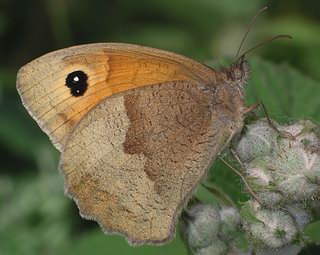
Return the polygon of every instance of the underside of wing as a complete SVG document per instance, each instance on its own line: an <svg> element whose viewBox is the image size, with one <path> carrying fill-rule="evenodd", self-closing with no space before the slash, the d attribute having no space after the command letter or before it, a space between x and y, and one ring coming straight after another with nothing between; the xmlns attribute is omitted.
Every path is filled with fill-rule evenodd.
<svg viewBox="0 0 320 255"><path fill-rule="evenodd" d="M213 83L214 76L211 69L197 62L180 55L157 49L133 45L113 43L102 43L77 46L56 51L43 56L31 62L20 69L17 78L17 88L24 104L32 116L49 136L57 148L61 150L69 132L84 114L105 98L117 93L139 87L171 81L185 81L205 83ZM85 90L75 96L80 90L73 90L66 82L68 74L79 73L86 77L85 83ZM70 83L79 81L79 76L74 76Z"/></svg>
<svg viewBox="0 0 320 255"><path fill-rule="evenodd" d="M220 151L230 134L227 128L219 117L219 112L212 108L214 97L202 84L182 81L139 88L129 92L123 92L107 98L85 115L69 136L60 163L60 169L64 176L66 192L76 201L82 215L86 218L96 220L105 231L119 233L125 236L133 244L155 243L165 243L174 237L177 218L183 207L202 178L215 155Z"/></svg>

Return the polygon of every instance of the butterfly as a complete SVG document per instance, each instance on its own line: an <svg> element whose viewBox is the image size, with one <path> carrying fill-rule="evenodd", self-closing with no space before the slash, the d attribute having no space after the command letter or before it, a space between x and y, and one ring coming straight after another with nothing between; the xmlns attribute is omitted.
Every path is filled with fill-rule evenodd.
<svg viewBox="0 0 320 255"><path fill-rule="evenodd" d="M229 143L235 134L241 130L245 116L252 108L246 106L244 100L244 87L248 79L249 68L244 53L229 67L215 69L183 56L166 51L142 46L118 43L97 43L76 46L52 52L36 59L21 68L17 75L17 89L25 107L61 153L59 169L64 178L66 194L75 201L83 217L97 221L105 232L122 234L132 244L160 244L165 243L174 237L177 220L181 211L205 176L213 160Z"/></svg>

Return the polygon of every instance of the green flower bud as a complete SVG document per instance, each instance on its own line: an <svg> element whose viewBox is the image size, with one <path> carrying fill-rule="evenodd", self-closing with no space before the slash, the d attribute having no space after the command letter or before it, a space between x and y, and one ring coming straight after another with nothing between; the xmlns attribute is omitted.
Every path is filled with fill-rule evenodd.
<svg viewBox="0 0 320 255"><path fill-rule="evenodd" d="M206 247L212 244L213 240L216 240L218 235L221 230L221 220L219 210L219 208L213 205L198 204L191 207L187 212L189 220L188 221L188 225L186 229L187 233L186 237L188 242L189 247L193 250L197 250L197 249Z"/></svg>
<svg viewBox="0 0 320 255"><path fill-rule="evenodd" d="M236 208L230 207L224 207L219 211L221 220L224 224L227 224L231 226L236 227L240 222L240 216L239 212Z"/></svg>
<svg viewBox="0 0 320 255"><path fill-rule="evenodd" d="M231 207L225 207L220 210L220 215L222 223L220 238L226 242L230 243L231 240L232 242L233 237L237 236L238 231L239 231L238 227L240 223L240 214L238 210L238 209Z"/></svg>
<svg viewBox="0 0 320 255"><path fill-rule="evenodd" d="M273 169L273 176L277 185L277 188L288 200L299 201L307 200L320 194L320 186L318 181L320 177L320 156L306 148L304 144L302 146L300 134L294 139L282 139L280 140L276 149L277 152L272 159L267 163L270 169ZM291 130L291 126L290 125L286 131ZM303 130L301 126L299 130ZM303 134L304 138L307 135ZM297 132L293 132L294 135Z"/></svg>
<svg viewBox="0 0 320 255"><path fill-rule="evenodd" d="M255 201L252 206L252 211L256 220L243 220L243 228L245 231L248 238L254 245L263 247L274 248L278 248L288 244L293 240L296 235L298 231L294 220L290 214L285 211L281 210L271 210L263 208Z"/></svg>
<svg viewBox="0 0 320 255"><path fill-rule="evenodd" d="M273 177L273 171L267 170L267 166L265 166L265 162L261 159L257 159L248 164L246 170L245 168L248 183L262 203L271 206L275 206L281 203L283 199L283 195L279 192L274 190L275 189L274 185L275 181Z"/></svg>
<svg viewBox="0 0 320 255"><path fill-rule="evenodd" d="M283 200L283 194L282 196L279 192L267 191L261 191L256 193L257 196L264 205L268 205L270 207L274 207L282 204Z"/></svg>
<svg viewBox="0 0 320 255"><path fill-rule="evenodd" d="M309 121L301 121L289 126L281 126L275 123L275 126L287 136L281 136L275 132L265 120L260 120L248 126L245 133L236 145L236 150L240 157L244 162L246 177L250 186L262 202L271 205L275 205L279 204L309 200L320 195L320 148L319 129L316 125Z"/></svg>
<svg viewBox="0 0 320 255"><path fill-rule="evenodd" d="M258 157L271 155L275 146L277 135L276 133L265 120L263 120L250 125L246 126L246 132L242 136L240 140L235 144L235 149L239 156L241 160L245 163L249 163L254 159Z"/></svg>

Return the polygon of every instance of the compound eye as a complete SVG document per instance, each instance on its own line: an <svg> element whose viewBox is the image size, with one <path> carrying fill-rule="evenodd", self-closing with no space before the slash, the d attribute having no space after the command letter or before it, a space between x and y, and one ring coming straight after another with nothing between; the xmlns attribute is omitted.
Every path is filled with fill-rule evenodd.
<svg viewBox="0 0 320 255"><path fill-rule="evenodd" d="M233 69L233 78L236 80L238 80L242 78L242 72L240 68L237 67Z"/></svg>
<svg viewBox="0 0 320 255"><path fill-rule="evenodd" d="M70 93L75 97L83 96L87 90L88 86L88 78L87 74L80 70L69 73L68 76L66 78L66 86L70 89Z"/></svg>

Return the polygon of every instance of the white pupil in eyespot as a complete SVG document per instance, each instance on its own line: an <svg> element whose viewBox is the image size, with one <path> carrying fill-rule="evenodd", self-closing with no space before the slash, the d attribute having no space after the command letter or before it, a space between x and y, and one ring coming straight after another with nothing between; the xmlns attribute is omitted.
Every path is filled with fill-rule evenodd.
<svg viewBox="0 0 320 255"><path fill-rule="evenodd" d="M76 75L73 79L74 82L78 82L79 81L79 77L77 76Z"/></svg>

